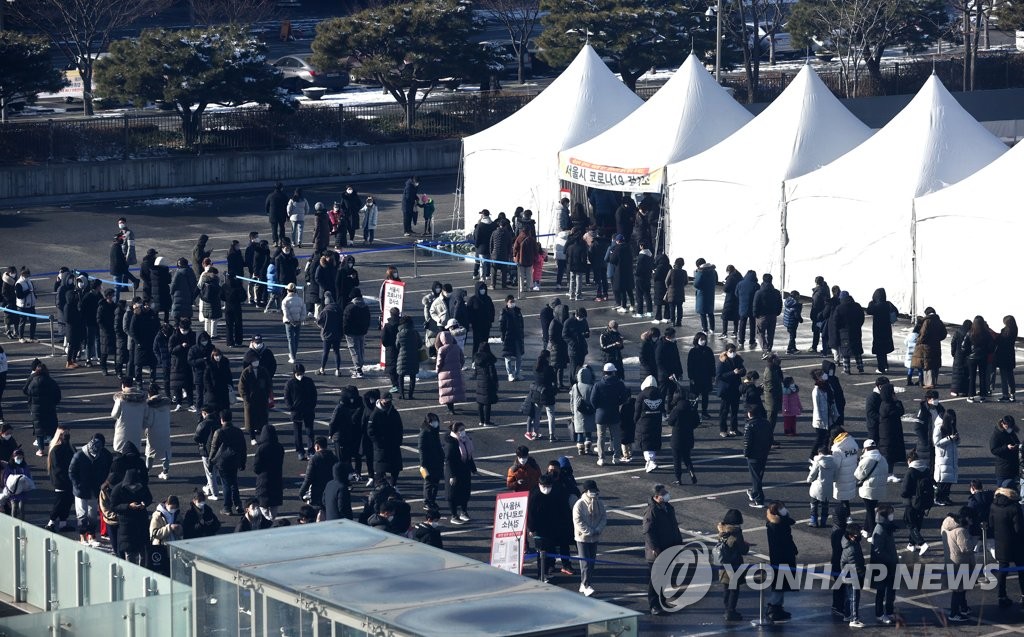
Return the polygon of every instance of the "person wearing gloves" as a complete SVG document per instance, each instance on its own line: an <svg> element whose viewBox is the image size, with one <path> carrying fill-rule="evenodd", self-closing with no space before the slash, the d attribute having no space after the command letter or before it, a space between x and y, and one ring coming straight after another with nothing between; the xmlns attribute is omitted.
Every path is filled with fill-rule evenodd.
<svg viewBox="0 0 1024 637"><path fill-rule="evenodd" d="M863 444L864 451L854 473L858 488L858 494L865 504L865 516L863 528L864 537L868 537L873 533L876 517L876 508L879 502L886 500L888 464L885 458L880 452L875 441L868 438Z"/></svg>
<svg viewBox="0 0 1024 637"><path fill-rule="evenodd" d="M670 494L665 485L656 484L643 516L642 527L645 549L645 558L648 568L648 581L647 600L651 615L661 615L663 610L659 591L654 588L653 566L659 555L664 551L683 543L674 508L670 503Z"/></svg>
<svg viewBox="0 0 1024 637"><path fill-rule="evenodd" d="M838 427L834 431L831 449L832 455L836 462L836 475L833 487L833 499L837 501L847 513L848 518L850 509L850 501L856 494L856 482L855 473L858 462L858 446L856 440L843 427Z"/></svg>
<svg viewBox="0 0 1024 637"><path fill-rule="evenodd" d="M641 391L636 401L634 415L634 420L639 435L638 442L645 459L645 472L650 473L658 468L657 459L657 453L661 450L662 442L662 422L665 411L665 401L659 388L657 380L652 376L648 376L641 385Z"/></svg>
<svg viewBox="0 0 1024 637"><path fill-rule="evenodd" d="M583 485L583 494L573 507L573 516L574 536L580 561L581 584L578 591L588 597L592 596L596 592L592 585L592 576L597 555L597 547L602 533L607 525L607 513L605 505L599 496L599 490L595 480L586 480Z"/></svg>
<svg viewBox="0 0 1024 637"><path fill-rule="evenodd" d="M810 518L808 526L818 528L826 528L829 514L829 503L833 489L837 465L835 459L831 454L828 447L823 445L814 450L810 463L810 470L805 482L811 483L809 488L810 508Z"/></svg>

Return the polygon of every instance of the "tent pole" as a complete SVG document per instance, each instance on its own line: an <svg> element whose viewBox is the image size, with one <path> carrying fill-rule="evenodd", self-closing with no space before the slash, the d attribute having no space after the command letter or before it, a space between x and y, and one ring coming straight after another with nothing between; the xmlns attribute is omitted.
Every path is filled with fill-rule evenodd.
<svg viewBox="0 0 1024 637"><path fill-rule="evenodd" d="M788 283L786 279L786 249L788 242L787 222L788 206L786 195L785 180L781 184L780 211L780 280L784 289L789 289Z"/></svg>
<svg viewBox="0 0 1024 637"><path fill-rule="evenodd" d="M917 316L917 293L918 281L917 258L917 229L916 206L916 201L912 199L911 229L910 227L911 239L912 265L911 313L911 317Z"/></svg>
<svg viewBox="0 0 1024 637"><path fill-rule="evenodd" d="M655 238L654 247L655 254L668 254L667 236L666 219L669 207L669 199L667 183L662 183L661 201L658 225ZM663 231L664 233L664 246L662 243ZM659 253L659 246L661 250Z"/></svg>
<svg viewBox="0 0 1024 637"><path fill-rule="evenodd" d="M461 145L456 187L455 199L453 205L451 229L454 231L458 226L457 222L463 209L464 201L464 140ZM462 228L465 229L465 222L464 220Z"/></svg>

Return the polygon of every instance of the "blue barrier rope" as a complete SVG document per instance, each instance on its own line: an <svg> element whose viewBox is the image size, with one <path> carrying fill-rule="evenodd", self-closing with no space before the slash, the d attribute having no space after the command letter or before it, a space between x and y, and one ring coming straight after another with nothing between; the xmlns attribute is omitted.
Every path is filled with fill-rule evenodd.
<svg viewBox="0 0 1024 637"><path fill-rule="evenodd" d="M278 284L240 276L236 276L237 279L278 288L287 288L289 284ZM296 285L296 290L300 290L304 287Z"/></svg>
<svg viewBox="0 0 1024 637"><path fill-rule="evenodd" d="M19 315L22 316L46 320L50 320L52 318L50 316L35 314L28 313L4 307L0 307L0 312Z"/></svg>
<svg viewBox="0 0 1024 637"><path fill-rule="evenodd" d="M476 261L491 263L503 265L516 266L516 263L489 259L468 254L462 254L443 250L420 244L415 246L429 251Z"/></svg>
<svg viewBox="0 0 1024 637"><path fill-rule="evenodd" d="M97 280L107 284L119 286L124 287L133 287L132 283L107 280L96 277L93 277L94 280Z"/></svg>

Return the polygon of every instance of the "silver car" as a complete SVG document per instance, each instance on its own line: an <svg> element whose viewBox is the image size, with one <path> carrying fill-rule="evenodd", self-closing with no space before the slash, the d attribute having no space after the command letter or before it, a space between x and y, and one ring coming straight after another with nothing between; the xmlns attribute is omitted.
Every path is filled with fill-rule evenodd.
<svg viewBox="0 0 1024 637"><path fill-rule="evenodd" d="M349 74L344 71L334 71L326 72L317 70L310 62L311 53L284 56L273 62L273 66L281 70L283 74L282 85L290 91L299 92L303 89L311 87L320 87L333 90L340 90L347 86L350 82Z"/></svg>

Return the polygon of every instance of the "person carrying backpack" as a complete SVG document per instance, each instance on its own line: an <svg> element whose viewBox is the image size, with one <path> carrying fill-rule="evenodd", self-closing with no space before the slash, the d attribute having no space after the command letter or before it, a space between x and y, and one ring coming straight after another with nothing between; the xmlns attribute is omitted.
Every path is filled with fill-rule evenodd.
<svg viewBox="0 0 1024 637"><path fill-rule="evenodd" d="M931 470L927 462L918 458L916 451L911 451L908 455L907 461L910 468L906 475L903 491L901 495L905 501L904 520L908 527L909 543L907 547L907 551L915 551L922 555L928 550L929 546L924 540L920 530L929 509L934 505L934 483Z"/></svg>

